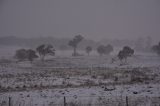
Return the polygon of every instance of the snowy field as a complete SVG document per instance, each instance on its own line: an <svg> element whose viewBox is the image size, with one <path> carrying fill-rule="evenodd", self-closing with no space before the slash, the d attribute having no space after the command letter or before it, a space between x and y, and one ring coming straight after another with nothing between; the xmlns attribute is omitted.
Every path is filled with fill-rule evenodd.
<svg viewBox="0 0 160 106"><path fill-rule="evenodd" d="M160 57L154 54L150 53L141 53L137 52L133 57L128 58L128 63L120 66L120 61L116 61L112 63L111 59L116 57L117 52L115 51L109 56L104 56L100 57L95 51L88 57L83 50L79 52L85 56L75 57L71 57L71 51L56 51L57 56L53 57L47 57L44 63L37 59L32 64L27 61L17 63L13 57L15 50L21 47L13 48L6 48L1 48L2 53L0 60L0 106L9 106L11 103L11 106L160 106Z"/></svg>

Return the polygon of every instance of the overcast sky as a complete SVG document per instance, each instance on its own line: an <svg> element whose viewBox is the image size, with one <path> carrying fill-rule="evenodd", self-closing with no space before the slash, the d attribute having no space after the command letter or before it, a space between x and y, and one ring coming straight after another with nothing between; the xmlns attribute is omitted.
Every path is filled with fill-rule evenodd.
<svg viewBox="0 0 160 106"><path fill-rule="evenodd" d="M27 36L31 37L34 36L50 36L67 37L71 37L77 34L81 34L88 38L94 39L113 38L134 38L142 36L150 36L157 40L160 40L160 0L0 0L0 36L8 36L10 35L26 37Z"/></svg>

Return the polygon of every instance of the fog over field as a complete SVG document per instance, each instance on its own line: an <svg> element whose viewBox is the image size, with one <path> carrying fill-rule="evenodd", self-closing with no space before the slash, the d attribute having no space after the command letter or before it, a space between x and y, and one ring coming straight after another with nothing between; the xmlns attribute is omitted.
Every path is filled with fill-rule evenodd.
<svg viewBox="0 0 160 106"><path fill-rule="evenodd" d="M0 0L0 106L160 106L160 0Z"/></svg>
<svg viewBox="0 0 160 106"><path fill-rule="evenodd" d="M160 20L159 22L160 16L160 0L120 0L122 1L111 0L54 0L1 0L0 21L0 36L11 36L11 35L23 37L49 36L66 37L72 37L77 34L81 34L88 38L95 40L98 40L106 38L119 38L121 39L136 38L144 36L153 36L154 40L158 41L160 33Z"/></svg>

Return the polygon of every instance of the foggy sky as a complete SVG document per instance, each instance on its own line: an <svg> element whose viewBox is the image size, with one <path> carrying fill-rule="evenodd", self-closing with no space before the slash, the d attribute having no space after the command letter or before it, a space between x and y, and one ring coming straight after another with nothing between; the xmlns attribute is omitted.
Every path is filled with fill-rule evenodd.
<svg viewBox="0 0 160 106"><path fill-rule="evenodd" d="M28 37L45 36L70 37L75 36L73 35L81 34L88 38L92 39L115 38L134 38L142 36L150 36L157 40L160 40L160 0L0 0L0 36L9 36L11 35L23 37L30 36Z"/></svg>

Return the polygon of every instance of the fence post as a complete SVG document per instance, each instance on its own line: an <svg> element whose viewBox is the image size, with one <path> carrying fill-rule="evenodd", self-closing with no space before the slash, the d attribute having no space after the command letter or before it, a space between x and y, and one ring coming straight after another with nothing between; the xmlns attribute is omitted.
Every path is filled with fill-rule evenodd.
<svg viewBox="0 0 160 106"><path fill-rule="evenodd" d="M129 106L128 101L128 96L126 96L126 106Z"/></svg>
<svg viewBox="0 0 160 106"><path fill-rule="evenodd" d="M9 106L11 106L11 97L9 97Z"/></svg>
<svg viewBox="0 0 160 106"><path fill-rule="evenodd" d="M64 95L64 106L66 106L66 97Z"/></svg>

